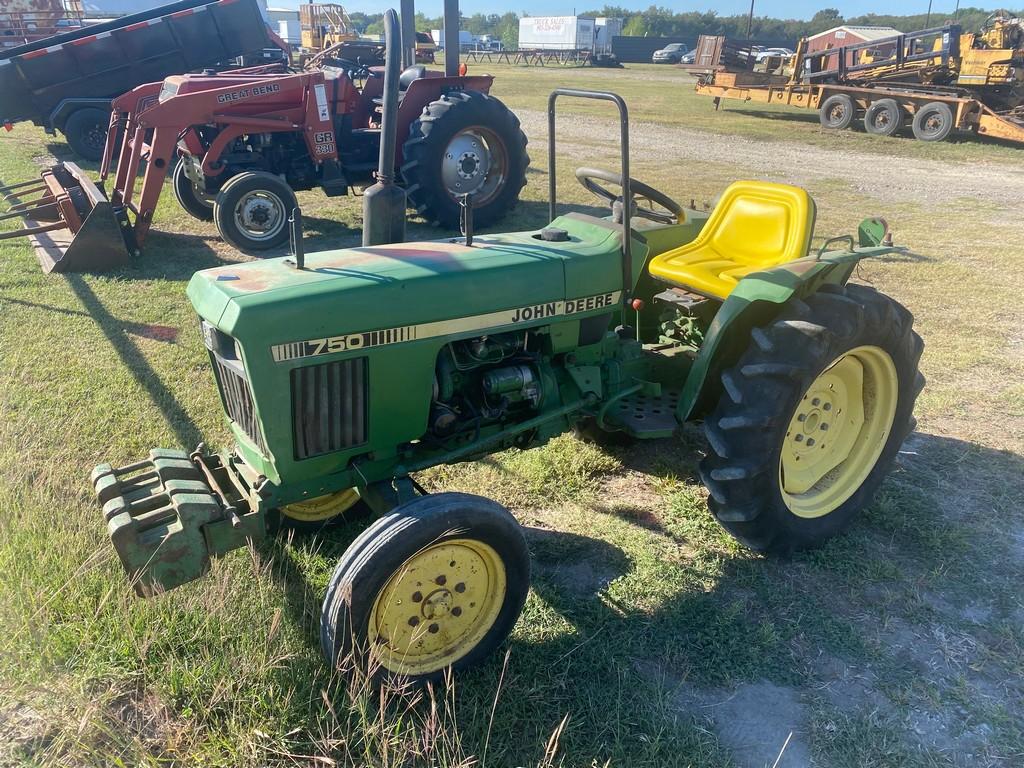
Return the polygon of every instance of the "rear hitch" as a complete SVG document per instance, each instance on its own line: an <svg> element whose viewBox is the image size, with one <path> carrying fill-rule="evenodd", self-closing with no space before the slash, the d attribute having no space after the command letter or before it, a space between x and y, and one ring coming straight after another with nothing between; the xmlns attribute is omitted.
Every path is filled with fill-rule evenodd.
<svg viewBox="0 0 1024 768"><path fill-rule="evenodd" d="M251 490L230 461L206 454L201 444L192 454L178 450L152 449L147 459L119 468L103 463L92 471L91 480L102 508L110 538L136 592L142 596L152 596L199 578L209 570L211 556L217 556L265 536L264 516L260 508L258 492Z"/></svg>
<svg viewBox="0 0 1024 768"><path fill-rule="evenodd" d="M44 171L39 179L0 187L0 195L7 208L0 213L0 221L21 217L27 225L21 229L0 233L0 240L26 236L33 238L37 255L44 272L67 272L100 271L123 267L138 250L134 231L124 206L112 204L101 189L74 163L64 161Z"/></svg>

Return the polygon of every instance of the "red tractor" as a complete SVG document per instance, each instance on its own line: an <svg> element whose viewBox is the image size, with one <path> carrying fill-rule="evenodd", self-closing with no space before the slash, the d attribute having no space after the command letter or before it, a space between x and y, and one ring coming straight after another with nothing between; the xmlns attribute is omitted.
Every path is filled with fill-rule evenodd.
<svg viewBox="0 0 1024 768"><path fill-rule="evenodd" d="M385 69L329 57L329 50L313 69L292 73L265 67L228 72L179 75L138 87L115 99L97 187L70 162L44 172L42 181L2 188L8 200L37 191L42 197L11 207L12 214L32 219L25 235L67 228L74 239L57 244L43 260L45 270L70 271L114 267L140 252L168 172L180 205L195 218L214 221L223 239L245 253L256 253L282 245L289 238L288 217L297 206L294 191L321 188L332 197L372 184L380 148L380 105ZM493 76L452 76L417 65L400 73L396 171L407 192L410 207L434 225L457 228L464 200L471 199L476 226L486 226L516 204L529 162L525 137L513 112L489 93ZM101 189L112 173L115 181L108 197ZM136 191L139 169L143 169L141 187Z"/></svg>
<svg viewBox="0 0 1024 768"><path fill-rule="evenodd" d="M116 100L100 178L106 179L119 135L124 134L110 203L136 211L135 236L138 245L148 228L165 174L173 168L173 188L183 208L197 218L214 221L223 239L245 253L281 246L288 237L287 218L296 205L294 191L321 187L328 196L346 195L351 187L371 185L379 151L383 68L366 68L352 61L327 60L327 66L295 74L233 73L170 76L163 83L141 86ZM471 193L478 226L493 221L516 204L528 164L525 137L513 112L489 93L493 76L445 77L443 73L413 65L401 73L398 118L398 167L412 207L430 222L448 227L458 227L461 196ZM136 168L143 159L147 165L136 209L132 207Z"/></svg>

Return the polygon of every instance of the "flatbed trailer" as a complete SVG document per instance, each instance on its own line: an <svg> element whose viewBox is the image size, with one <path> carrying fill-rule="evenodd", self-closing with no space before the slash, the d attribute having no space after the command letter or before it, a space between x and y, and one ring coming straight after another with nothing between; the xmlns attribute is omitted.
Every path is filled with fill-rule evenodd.
<svg viewBox="0 0 1024 768"><path fill-rule="evenodd" d="M749 50L727 59L722 52L728 48L724 37L702 37L698 44L697 93L713 98L717 110L724 99L817 110L823 127L843 130L858 122L871 134L890 136L909 126L917 140L942 141L957 132L967 132L1024 144L1024 106L1012 99L1000 101L999 87L970 88L978 76L960 71L958 63L964 60L960 42L967 39L958 25L951 24L850 46L807 52L807 40L801 40L793 57L777 59L774 71L765 62L764 71L755 71L756 64ZM970 49L973 57L1014 60L1016 51ZM994 60L1002 78L1012 83L1013 67ZM976 68L989 66L985 60L973 63ZM1015 86L1007 85L1003 93L1013 93ZM985 75L980 76L981 86L989 82Z"/></svg>
<svg viewBox="0 0 1024 768"><path fill-rule="evenodd" d="M850 127L860 118L866 121L873 105L886 101L894 102L901 115L909 119L915 138L925 141L938 141L946 139L955 131L974 132L981 135L1024 144L1024 112L1021 108L998 113L977 99L956 90L924 86L904 87L894 84L883 86L819 85L799 83L765 84L744 83L745 78L722 77L734 74L720 72L712 83L705 76L697 80L696 92L713 98L716 110L724 99L818 110L823 127L838 129ZM880 116L867 130L872 133L892 135L901 125L890 131L891 123L879 124Z"/></svg>

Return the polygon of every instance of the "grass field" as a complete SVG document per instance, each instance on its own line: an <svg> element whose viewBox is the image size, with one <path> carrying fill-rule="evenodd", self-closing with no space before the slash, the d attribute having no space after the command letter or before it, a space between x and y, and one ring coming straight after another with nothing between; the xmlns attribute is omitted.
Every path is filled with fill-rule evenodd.
<svg viewBox="0 0 1024 768"><path fill-rule="evenodd" d="M86 477L92 465L133 461L151 447L225 446L229 437L185 288L193 271L238 258L218 240L212 227L186 217L166 190L144 255L121 273L43 277L26 242L0 242L0 765L745 766L779 766L1004 766L1024 764L1024 533L1024 314L1020 219L1024 187L1020 149L971 140L939 145L820 131L813 113L790 112L769 120L753 105L716 113L673 68L643 66L614 71L496 68L495 93L522 115L534 160L523 202L502 228L532 228L546 223L544 99L556 85L617 90L633 112L633 175L683 201L710 201L734 178L765 178L805 184L818 202L818 238L852 231L864 215L884 214L909 253L863 264L854 279L875 285L911 308L926 344L917 427L873 505L848 533L817 551L782 560L758 557L737 546L710 517L695 469L704 446L699 428L629 451L605 451L564 436L542 449L425 473L424 485L484 493L508 505L527 528L534 570L533 589L504 656L434 690L384 693L334 680L320 658L316 632L321 595L337 557L365 521L314 539L274 542L223 558L207 578L149 602L133 597L109 544ZM570 178L575 165L615 166L618 127L606 108L566 103L560 130L560 194L566 203L595 204ZM358 243L360 201L301 194L313 249ZM26 180L66 148L28 125L0 136L0 181ZM441 236L420 222L411 224L410 238Z"/></svg>

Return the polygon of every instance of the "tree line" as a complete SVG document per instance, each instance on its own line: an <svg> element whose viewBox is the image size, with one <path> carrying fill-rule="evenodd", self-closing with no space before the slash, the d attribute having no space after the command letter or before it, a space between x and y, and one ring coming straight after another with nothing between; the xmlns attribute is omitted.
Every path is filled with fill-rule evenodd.
<svg viewBox="0 0 1024 768"><path fill-rule="evenodd" d="M713 11L677 13L668 8L653 5L642 11L607 5L599 9L585 10L577 15L583 16L623 18L625 35L678 38L692 41L702 34L724 35L743 39L747 35L748 15L722 16ZM941 25L954 19L951 12L933 11L930 18L925 13L908 15L872 14L844 17L834 8L823 8L809 20L785 19L754 15L749 35L754 39L794 41L842 24L877 26L890 26L905 32ZM489 35L501 41L508 48L515 48L518 42L519 15L511 11L501 14L462 15L461 28L475 35ZM966 31L977 31L992 12L984 9L970 7L958 9L955 20ZM382 34L382 14L368 14L356 12L349 15L357 29L364 34ZM442 17L430 17L418 12L415 25L420 32L442 28ZM1024 11L1010 12L1016 16L1024 16Z"/></svg>

